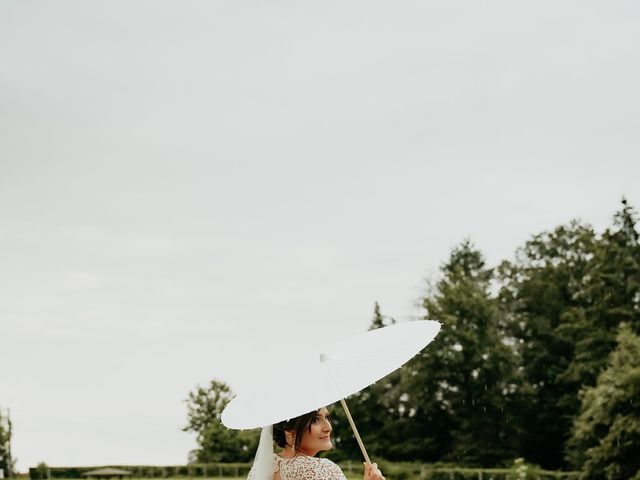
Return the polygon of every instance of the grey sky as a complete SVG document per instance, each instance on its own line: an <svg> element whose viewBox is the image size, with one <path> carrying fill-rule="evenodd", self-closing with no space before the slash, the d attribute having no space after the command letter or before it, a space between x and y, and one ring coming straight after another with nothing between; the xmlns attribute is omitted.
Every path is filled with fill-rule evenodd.
<svg viewBox="0 0 640 480"><path fill-rule="evenodd" d="M0 357L0 407L11 407L15 428L14 447L21 471L42 461L55 465L184 463L195 440L179 429L185 424L184 398L195 385L216 377L238 386L257 348L286 348L287 341L314 341L366 329L376 299L386 313L402 320L421 313L413 306L423 290L423 279L435 274L452 246L469 236L493 263L508 256L531 234L579 216L601 229L608 225L623 193L639 207L640 9L636 2L303 2L5 1L0 4ZM274 382L287 381L286 364L274 374Z"/></svg>

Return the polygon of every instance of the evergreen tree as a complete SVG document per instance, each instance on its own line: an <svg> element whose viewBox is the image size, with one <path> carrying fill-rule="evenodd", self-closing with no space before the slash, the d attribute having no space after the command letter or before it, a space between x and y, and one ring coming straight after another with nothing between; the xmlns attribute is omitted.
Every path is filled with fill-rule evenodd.
<svg viewBox="0 0 640 480"><path fill-rule="evenodd" d="M381 315L380 307L378 303L379 302L375 302L374 309L374 314L371 325L370 324L369 331L384 327L385 326L384 322L384 318L382 314Z"/></svg>
<svg viewBox="0 0 640 480"><path fill-rule="evenodd" d="M498 269L502 287L499 296L503 320L520 358L525 385L522 391L524 400L518 417L522 427L519 431L518 448L522 456L533 462L552 469L564 467L564 445L570 433L572 419L580 408L576 393L581 385L565 376L574 356L575 328L585 317L586 301L581 295L596 247L596 237L591 227L575 221L568 225L535 235L518 250L515 262L503 262Z"/></svg>
<svg viewBox="0 0 640 480"><path fill-rule="evenodd" d="M399 370L348 398L347 403L355 423L370 456L392 460L398 459L396 450L401 449L404 444L404 438L400 437L395 427L394 418L397 414L398 402L395 396L400 377ZM342 408L338 403L331 410L334 433L335 450L326 455L335 460L361 458L361 453ZM395 320L382 314L378 303L376 301L369 331L382 327L395 324Z"/></svg>
<svg viewBox="0 0 640 480"><path fill-rule="evenodd" d="M378 302L375 302L374 307L374 313L371 324L369 328L369 331L391 325L397 323L393 318L382 315Z"/></svg>
<svg viewBox="0 0 640 480"><path fill-rule="evenodd" d="M622 324L617 335L617 347L610 356L609 365L598 377L596 386L584 389L581 393L582 404L580 414L575 421L573 435L570 443L572 450L571 459L577 464L583 467L583 479L588 480L626 480L631 479L640 480L640 336L636 335L627 324Z"/></svg>
<svg viewBox="0 0 640 480"><path fill-rule="evenodd" d="M594 385L598 374L605 366L609 356L615 345L615 333L620 322L627 322L636 332L640 332L640 250L639 237L636 227L635 212L623 198L621 210L615 214L613 228L607 229L598 243L584 282L584 287L579 294L586 306L584 315L579 316L569 330L576 342L574 356L565 375L567 380L577 385Z"/></svg>
<svg viewBox="0 0 640 480"><path fill-rule="evenodd" d="M473 465L493 466L505 459L513 458L516 454L513 440L516 424L510 413L518 390L517 363L513 351L504 343L500 330L499 311L490 293L492 271L486 267L482 255L468 240L453 250L447 263L441 267L442 277L433 290L424 300L427 318L439 320L443 326L436 342L409 363L403 370L403 414L401 418L405 438L412 438L404 445L410 458L429 461L443 460Z"/></svg>

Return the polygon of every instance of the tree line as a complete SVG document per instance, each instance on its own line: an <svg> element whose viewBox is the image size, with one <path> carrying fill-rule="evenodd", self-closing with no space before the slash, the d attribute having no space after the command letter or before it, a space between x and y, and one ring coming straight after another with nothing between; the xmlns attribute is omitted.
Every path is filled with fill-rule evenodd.
<svg viewBox="0 0 640 480"><path fill-rule="evenodd" d="M425 318L439 320L444 327L435 342L399 370L350 398L348 403L371 456L389 460L435 462L487 467L507 465L519 458L548 469L581 469L584 479L640 479L640 246L635 209L624 198L610 226L599 234L588 224L577 220L531 236L510 258L488 267L481 251L469 239L458 244L441 267L437 281L430 282L421 301ZM196 388L187 399L189 424L184 428L197 434L198 448L191 453L191 461L251 461L257 444L258 431L230 431L220 424L219 414L233 395L229 387L214 379L209 386ZM339 405L333 409L336 449L327 455L337 460L361 456ZM383 314L376 302L370 328L378 328L396 322Z"/></svg>

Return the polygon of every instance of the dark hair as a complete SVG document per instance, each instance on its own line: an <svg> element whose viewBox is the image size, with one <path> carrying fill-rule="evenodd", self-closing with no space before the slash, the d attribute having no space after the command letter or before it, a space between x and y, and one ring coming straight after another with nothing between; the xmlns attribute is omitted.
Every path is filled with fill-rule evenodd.
<svg viewBox="0 0 640 480"><path fill-rule="evenodd" d="M274 441L279 447L283 448L287 445L285 432L293 432L294 438L294 444L293 446L294 452L298 452L302 439L303 434L305 430L311 431L311 423L316 417L319 411L319 409L302 415L273 425L273 435Z"/></svg>

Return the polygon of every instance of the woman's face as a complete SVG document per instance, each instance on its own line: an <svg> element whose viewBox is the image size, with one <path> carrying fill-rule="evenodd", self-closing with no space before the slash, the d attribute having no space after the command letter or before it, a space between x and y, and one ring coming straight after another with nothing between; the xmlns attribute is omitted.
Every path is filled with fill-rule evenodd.
<svg viewBox="0 0 640 480"><path fill-rule="evenodd" d="M313 456L320 451L329 450L332 448L331 436L330 436L332 429L329 414L326 408L322 408L317 413L315 419L313 419L310 426L310 430L305 430L300 443L300 451L307 455Z"/></svg>

